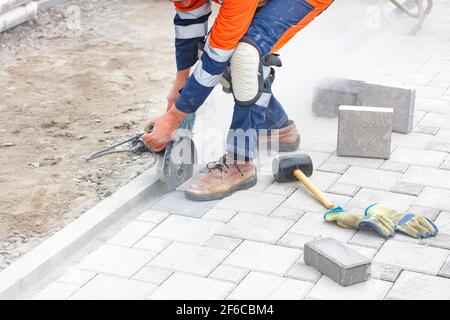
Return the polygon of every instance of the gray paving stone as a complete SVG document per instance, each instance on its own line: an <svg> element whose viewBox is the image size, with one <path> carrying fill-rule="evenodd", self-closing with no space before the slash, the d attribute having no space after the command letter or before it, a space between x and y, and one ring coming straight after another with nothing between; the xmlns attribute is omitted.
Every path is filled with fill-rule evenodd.
<svg viewBox="0 0 450 320"><path fill-rule="evenodd" d="M330 193L347 196L352 197L356 195L360 189L360 187L352 185L339 183L334 183L326 192Z"/></svg>
<svg viewBox="0 0 450 320"><path fill-rule="evenodd" d="M316 237L312 236L297 234L292 232L288 232L276 243L279 245L288 247L297 248L303 250L305 242L306 243L312 241L316 239Z"/></svg>
<svg viewBox="0 0 450 320"><path fill-rule="evenodd" d="M395 184L402 176L400 173L382 171L368 168L358 167L350 167L341 177L338 181L340 183L355 185L369 188L386 190L390 190ZM408 181L413 183L416 181Z"/></svg>
<svg viewBox="0 0 450 320"><path fill-rule="evenodd" d="M424 134L435 135L438 133L440 128L439 127L425 126L422 125L417 127L414 130L414 132L420 133Z"/></svg>
<svg viewBox="0 0 450 320"><path fill-rule="evenodd" d="M243 240L241 239L234 238L218 235L214 235L211 239L207 241L204 245L207 246L231 251L232 250L236 248Z"/></svg>
<svg viewBox="0 0 450 320"><path fill-rule="evenodd" d="M443 128L450 128L450 114L434 113L430 112L425 115L425 116L421 122L421 125L431 126Z"/></svg>
<svg viewBox="0 0 450 320"><path fill-rule="evenodd" d="M450 250L450 239L450 234L444 233L439 232L435 237L426 238L421 240L420 243L421 244L426 246L430 246L434 247L439 248ZM450 251L449 250L449 255L450 253Z"/></svg>
<svg viewBox="0 0 450 320"><path fill-rule="evenodd" d="M319 201L314 198L314 196L305 190L296 190L283 204L283 206L286 207L308 211L312 212L323 213L327 211ZM351 198L346 196L330 193L325 192L326 197L331 201L337 205L345 206L349 202Z"/></svg>
<svg viewBox="0 0 450 320"><path fill-rule="evenodd" d="M157 202L151 209L153 210L165 212L172 214L193 217L200 217L202 216L217 203L217 201L197 202L188 200L185 196L183 192L175 191L170 193Z"/></svg>
<svg viewBox="0 0 450 320"><path fill-rule="evenodd" d="M391 282L395 282L402 270L398 267L385 264L376 263L372 263L371 272L371 274L372 278Z"/></svg>
<svg viewBox="0 0 450 320"><path fill-rule="evenodd" d="M387 108L339 106L339 126L338 131L337 154L339 156L362 157L387 159L390 157L391 143L391 138L393 119L393 109Z"/></svg>
<svg viewBox="0 0 450 320"><path fill-rule="evenodd" d="M334 117L338 116L338 109L340 105L362 105L362 99L365 83L361 81L345 79L330 78L322 80L317 86L314 91L314 97L312 107L312 109L315 115L321 117Z"/></svg>
<svg viewBox="0 0 450 320"><path fill-rule="evenodd" d="M339 174L343 174L350 166L349 164L332 162L331 161L327 161L321 165L318 170L326 172L336 173Z"/></svg>
<svg viewBox="0 0 450 320"><path fill-rule="evenodd" d="M234 287L234 284L229 282L208 278L204 278L197 276L175 273L148 297L148 299L155 300L220 300L225 298L231 291Z"/></svg>
<svg viewBox="0 0 450 320"><path fill-rule="evenodd" d="M441 189L429 187L425 187L422 192L415 201L414 205L431 208L435 208L441 210L450 210L450 201L449 203L450 195L450 190ZM417 212L418 214L421 212Z"/></svg>
<svg viewBox="0 0 450 320"><path fill-rule="evenodd" d="M200 275L201 276L206 276L218 266L225 258L229 254L228 250L220 249L189 244L177 243L173 243L163 251L150 262L149 265L160 268Z"/></svg>
<svg viewBox="0 0 450 320"><path fill-rule="evenodd" d="M156 252L160 252L166 248L170 243L170 241L168 240L148 236L143 238L132 247L135 248L147 250L148 250Z"/></svg>
<svg viewBox="0 0 450 320"><path fill-rule="evenodd" d="M131 247L148 233L155 227L155 224L142 221L132 221L116 234L113 238L108 241L108 243L122 246Z"/></svg>
<svg viewBox="0 0 450 320"><path fill-rule="evenodd" d="M269 217L252 214L242 213L238 213L232 220L217 231L217 234L238 238L270 243L274 244L286 233L289 228L293 225L294 221L281 218Z"/></svg>
<svg viewBox="0 0 450 320"><path fill-rule="evenodd" d="M378 250L367 246L363 246L352 244L347 244L349 247L355 250L362 255L370 259L372 259L376 254Z"/></svg>
<svg viewBox="0 0 450 320"><path fill-rule="evenodd" d="M358 231L351 239L348 244L351 244L366 247L375 249L379 249L383 244L385 242L384 238L380 237L377 233L369 231Z"/></svg>
<svg viewBox="0 0 450 320"><path fill-rule="evenodd" d="M422 185L404 182L398 181L390 191L392 193L396 193L415 196L421 195L420 194L424 188L424 186Z"/></svg>
<svg viewBox="0 0 450 320"><path fill-rule="evenodd" d="M268 186L264 191L270 193L278 194L287 196L288 195L289 195L296 190L299 186L299 182L293 182L285 183L281 183L275 182Z"/></svg>
<svg viewBox="0 0 450 320"><path fill-rule="evenodd" d="M386 298L391 299L414 300L450 300L450 279L446 279L441 277L437 277L413 272L403 271Z"/></svg>
<svg viewBox="0 0 450 320"><path fill-rule="evenodd" d="M300 250L293 249L274 245L266 244L245 240L240 246L235 249L225 261L226 265L227 264L252 270L272 273L280 275L284 275L300 256Z"/></svg>
<svg viewBox="0 0 450 320"><path fill-rule="evenodd" d="M354 198L349 202L348 207L353 208L361 209L361 214L363 214L365 209L370 205L378 202L390 208L394 209L399 212L403 212L407 211L416 198L413 196L396 193L377 190L362 188Z"/></svg>
<svg viewBox="0 0 450 320"><path fill-rule="evenodd" d="M70 300L143 300L158 287L156 285L146 282L126 279L124 278L101 274L100 274L90 281L78 291L70 297Z"/></svg>
<svg viewBox="0 0 450 320"><path fill-rule="evenodd" d="M403 269L435 275L437 275L449 253L448 250L441 249L420 245L399 241L389 240L383 245L375 257L373 262L375 262L397 266Z"/></svg>
<svg viewBox="0 0 450 320"><path fill-rule="evenodd" d="M199 219L179 216L171 216L150 232L149 236L170 240L198 244L202 244L209 240L224 224L220 222L203 219Z"/></svg>
<svg viewBox="0 0 450 320"><path fill-rule="evenodd" d="M334 223L331 223L324 221L323 216L318 214L312 213L307 212L290 230L290 232L310 236L317 238L331 237L341 241L346 242L351 239L356 231L351 229L345 229L338 226Z"/></svg>
<svg viewBox="0 0 450 320"><path fill-rule="evenodd" d="M413 204L409 209L408 212L418 214L426 217L434 221L436 219L440 212L440 209L434 208L424 207Z"/></svg>
<svg viewBox="0 0 450 320"><path fill-rule="evenodd" d="M384 108L392 108L394 111L393 130L402 133L408 133L412 130L415 104L415 97L416 93L414 89L410 88L391 87L372 83L367 83L363 95L363 104L368 106Z"/></svg>
<svg viewBox="0 0 450 320"><path fill-rule="evenodd" d="M233 218L237 213L237 211L235 210L220 209L216 208L211 208L202 218L204 219L213 220L226 223L227 222Z"/></svg>
<svg viewBox="0 0 450 320"><path fill-rule="evenodd" d="M339 174L326 172L317 171L316 170L310 178L311 182L312 182L321 190L325 190L335 183L340 176ZM306 189L302 186L300 188Z"/></svg>
<svg viewBox="0 0 450 320"><path fill-rule="evenodd" d="M75 285L64 283L58 282L56 281L49 284L48 286L33 297L33 300L66 300L80 288Z"/></svg>
<svg viewBox="0 0 450 320"><path fill-rule="evenodd" d="M446 152L450 152L450 144L449 142L437 141L433 141L429 142L425 148L425 149L435 151Z"/></svg>
<svg viewBox="0 0 450 320"><path fill-rule="evenodd" d="M209 276L211 278L219 279L220 280L229 281L234 283L238 283L248 274L249 270L244 269L226 265L222 264L217 267Z"/></svg>
<svg viewBox="0 0 450 320"><path fill-rule="evenodd" d="M438 216L435 221L436 224L439 228L439 232L441 233L450 234L450 212L441 212Z"/></svg>
<svg viewBox="0 0 450 320"><path fill-rule="evenodd" d="M88 271L82 270L80 270L76 268L70 268L66 273L59 277L56 281L61 282L80 287L82 286L94 277L97 273Z"/></svg>
<svg viewBox="0 0 450 320"><path fill-rule="evenodd" d="M377 168L382 164L384 160L382 159L358 158L354 157L339 157L334 154L330 156L326 163L338 164L352 166L377 169L375 168Z"/></svg>
<svg viewBox="0 0 450 320"><path fill-rule="evenodd" d="M148 266L143 268L137 273L132 277L132 279L137 280L144 281L152 283L159 285L165 281L172 273L172 271L171 271Z"/></svg>
<svg viewBox="0 0 450 320"><path fill-rule="evenodd" d="M278 208L270 214L270 217L284 218L296 221L305 213L305 211L300 209L295 209L281 206Z"/></svg>
<svg viewBox="0 0 450 320"><path fill-rule="evenodd" d="M168 217L170 213L159 211L155 211L150 209L145 211L140 215L136 218L136 220L141 221L143 221L151 223L158 224Z"/></svg>
<svg viewBox="0 0 450 320"><path fill-rule="evenodd" d="M307 281L315 283L321 278L322 274L314 268L305 264L302 256L288 271L285 277L292 278L299 280Z"/></svg>
<svg viewBox="0 0 450 320"><path fill-rule="evenodd" d="M394 161L423 166L427 166L437 168L447 156L446 152L433 151L429 150L414 148L399 146L392 152L390 160Z"/></svg>
<svg viewBox="0 0 450 320"><path fill-rule="evenodd" d="M440 271L439 274L439 276L447 278L450 278L450 255L449 257L444 264L444 265Z"/></svg>
<svg viewBox="0 0 450 320"><path fill-rule="evenodd" d="M406 163L396 162L391 160L387 160L383 162L383 164L378 168L381 170L396 172L401 173L405 173L409 167L410 165Z"/></svg>
<svg viewBox="0 0 450 320"><path fill-rule="evenodd" d="M351 286L347 287L343 287L324 275L313 288L307 297L307 299L324 300L379 300L384 299L391 287L392 283L385 281L374 279Z"/></svg>
<svg viewBox="0 0 450 320"><path fill-rule="evenodd" d="M367 280L370 275L370 267L371 263L369 259L347 245L340 242L332 238L323 238L305 244L304 251L304 260L306 264L312 266L320 272L329 277L338 283L343 286L350 286Z"/></svg>
<svg viewBox="0 0 450 320"><path fill-rule="evenodd" d="M441 165L440 164L439 169L446 170L450 170L450 160L447 160L443 161Z"/></svg>
<svg viewBox="0 0 450 320"><path fill-rule="evenodd" d="M285 198L285 196L268 193L253 191L238 191L231 196L224 199L217 203L216 208L234 210L257 214L266 215L270 214L273 210L277 208ZM248 199L252 199L252 201L248 201Z"/></svg>
<svg viewBox="0 0 450 320"><path fill-rule="evenodd" d="M278 276L266 274L258 272L250 272L240 284L233 291L229 296L228 299L250 300L261 300L265 299L274 300L278 299L295 300L303 299L310 290L313 285L312 283L283 278Z"/></svg>
<svg viewBox="0 0 450 320"><path fill-rule="evenodd" d="M156 255L153 252L105 244L82 260L78 266L81 269L116 275L129 278L151 260Z"/></svg>

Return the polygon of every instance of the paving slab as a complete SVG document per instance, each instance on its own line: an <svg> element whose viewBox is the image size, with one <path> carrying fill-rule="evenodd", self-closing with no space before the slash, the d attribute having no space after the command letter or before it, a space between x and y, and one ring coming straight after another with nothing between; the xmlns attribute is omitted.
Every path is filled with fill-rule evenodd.
<svg viewBox="0 0 450 320"><path fill-rule="evenodd" d="M149 236L147 236L143 238L133 246L133 248L142 249L151 251L156 252L160 252L166 248L171 242L168 240L153 237Z"/></svg>
<svg viewBox="0 0 450 320"><path fill-rule="evenodd" d="M273 217L269 217L245 213L242 212L237 214L233 219L217 231L217 234L232 237L257 241L271 243L273 244L279 240L287 231L293 225L294 221L287 219Z"/></svg>
<svg viewBox="0 0 450 320"><path fill-rule="evenodd" d="M434 221L437 217L439 214L441 210L437 208L432 208L420 206L414 204L409 208L408 212L418 214L428 218Z"/></svg>
<svg viewBox="0 0 450 320"><path fill-rule="evenodd" d="M308 281L314 283L315 283L321 278L322 274L314 268L310 266L309 266L304 262L303 255L298 259L298 260L288 271L285 276L289 278L293 278L299 280Z"/></svg>
<svg viewBox="0 0 450 320"><path fill-rule="evenodd" d="M351 208L360 209L362 214L364 214L364 210L370 205L378 202L387 207L394 209L399 212L403 212L407 211L412 204L416 198L414 196L406 195L378 190L362 188L354 198L349 202L348 207Z"/></svg>
<svg viewBox="0 0 450 320"><path fill-rule="evenodd" d="M411 164L406 163L398 162L390 160L387 160L383 162L383 164L378 168L381 170L395 172L402 173L402 174L406 172L410 165Z"/></svg>
<svg viewBox="0 0 450 320"><path fill-rule="evenodd" d="M348 243L351 244L374 249L378 249L382 246L385 241L385 239L379 236L376 232L370 231L361 231L361 230L356 233L355 234Z"/></svg>
<svg viewBox="0 0 450 320"><path fill-rule="evenodd" d="M439 276L447 278L450 278L450 255L449 257L446 261L443 267L442 268L439 273Z"/></svg>
<svg viewBox="0 0 450 320"><path fill-rule="evenodd" d="M355 185L368 188L386 190L390 190L395 184L402 176L400 173L392 172L388 172L369 168L357 167L352 166L344 173L338 181L341 183Z"/></svg>
<svg viewBox="0 0 450 320"><path fill-rule="evenodd" d="M325 162L325 163L320 166L317 170L327 172L335 173L339 174L343 174L350 166L349 164L344 163L340 163L328 161Z"/></svg>
<svg viewBox="0 0 450 320"><path fill-rule="evenodd" d="M231 250L230 251L236 248L243 240L241 239L233 238L219 235L215 235L204 244L206 246L227 250Z"/></svg>
<svg viewBox="0 0 450 320"><path fill-rule="evenodd" d="M156 211L149 209L140 214L136 219L136 220L141 221L150 222L148 223L158 224L167 218L170 214L166 212L158 211Z"/></svg>
<svg viewBox="0 0 450 320"><path fill-rule="evenodd" d="M132 280L114 276L100 274L90 281L78 291L70 297L70 300L143 300L152 292L157 288L157 286L148 282Z"/></svg>
<svg viewBox="0 0 450 320"><path fill-rule="evenodd" d="M283 204L284 207L319 213L323 213L328 210L317 200L315 198L309 191L303 190L298 190L288 197L288 198ZM334 203L345 207L351 199L351 197L330 193L324 192L325 196L331 200Z"/></svg>
<svg viewBox="0 0 450 320"><path fill-rule="evenodd" d="M209 240L224 224L220 222L203 219L200 219L173 215L168 218L149 233L149 236L160 238L168 240L184 242L198 244L202 244Z"/></svg>
<svg viewBox="0 0 450 320"><path fill-rule="evenodd" d="M414 202L414 205L430 208L435 208L441 210L446 210L450 211L450 190L430 187L425 187L424 189ZM416 213L421 214L420 211Z"/></svg>
<svg viewBox="0 0 450 320"><path fill-rule="evenodd" d="M439 132L440 128L438 127L426 126L420 125L414 129L414 132L420 133L424 134L435 135Z"/></svg>
<svg viewBox="0 0 450 320"><path fill-rule="evenodd" d="M227 209L263 215L268 215L274 210L285 200L285 196L263 192L253 191L239 191L228 197L218 202L215 208ZM248 201L248 199L252 199L252 201Z"/></svg>
<svg viewBox="0 0 450 320"><path fill-rule="evenodd" d="M437 168L447 156L446 152L433 151L422 149L399 146L392 152L390 160L405 163L418 165L423 166L427 166Z"/></svg>
<svg viewBox="0 0 450 320"><path fill-rule="evenodd" d="M416 196L420 195L420 194L424 188L424 186L419 184L415 184L411 183L398 181L392 188L390 191L391 192L400 194Z"/></svg>
<svg viewBox="0 0 450 320"><path fill-rule="evenodd" d="M113 238L108 241L108 243L127 247L131 247L153 229L157 225L155 224L142 221L132 221L115 235Z"/></svg>
<svg viewBox="0 0 450 320"><path fill-rule="evenodd" d="M175 191L170 193L164 197L154 205L151 209L157 211L167 212L168 213L177 215L193 217L197 217L197 218L202 216L218 202L216 201L211 201L197 202L189 200L185 197L184 193L179 191Z"/></svg>
<svg viewBox="0 0 450 320"><path fill-rule="evenodd" d="M231 291L236 286L232 283L215 279L207 278L185 274L175 273L148 297L148 299L155 300L217 300L224 299Z"/></svg>
<svg viewBox="0 0 450 320"><path fill-rule="evenodd" d="M226 281L229 281L237 284L238 283L248 274L249 270L232 266L222 264L217 267L209 276L209 278L213 278Z"/></svg>
<svg viewBox="0 0 450 320"><path fill-rule="evenodd" d="M76 285L65 283L55 281L49 284L48 286L33 297L33 300L66 300L80 288Z"/></svg>
<svg viewBox="0 0 450 320"><path fill-rule="evenodd" d="M270 217L282 218L297 221L305 212L304 210L291 208L280 206L270 214Z"/></svg>
<svg viewBox="0 0 450 320"><path fill-rule="evenodd" d="M321 238L328 237L334 238L340 241L346 242L352 238L356 231L351 229L345 229L338 226L334 223L329 223L324 220L322 215L307 212L290 230L290 232L310 236L317 238Z"/></svg>
<svg viewBox="0 0 450 320"><path fill-rule="evenodd" d="M299 182L295 181L294 182L282 183L275 182L270 185L264 190L265 192L277 194L287 196L291 194L293 192L300 186Z"/></svg>
<svg viewBox="0 0 450 320"><path fill-rule="evenodd" d="M375 262L396 266L407 270L419 272L433 275L437 275L444 263L450 253L450 251L442 249L427 246L404 242L403 241L387 240L378 252L374 259Z"/></svg>
<svg viewBox="0 0 450 320"><path fill-rule="evenodd" d="M159 285L167 279L173 272L171 271L153 267L149 266L146 266L133 276L132 279L142 281L153 283Z"/></svg>
<svg viewBox="0 0 450 320"><path fill-rule="evenodd" d="M357 194L361 187L352 185L339 183L335 183L329 188L328 188L327 192L330 193L347 196L352 197L353 197Z"/></svg>
<svg viewBox="0 0 450 320"><path fill-rule="evenodd" d="M97 273L89 271L82 270L75 268L70 268L68 271L58 278L56 280L57 282L61 282L80 287L87 283L90 280L94 277L95 277Z"/></svg>
<svg viewBox="0 0 450 320"><path fill-rule="evenodd" d="M284 275L301 255L300 250L256 242L245 240L240 246L235 249L225 261L227 264L255 271L259 271L272 273L280 275Z"/></svg>
<svg viewBox="0 0 450 320"><path fill-rule="evenodd" d="M386 298L391 299L414 300L450 300L450 279L422 274L408 271L403 271Z"/></svg>
<svg viewBox="0 0 450 320"><path fill-rule="evenodd" d="M374 279L347 287L343 287L324 275L313 288L306 299L321 300L380 300L385 298L392 285L391 282Z"/></svg>
<svg viewBox="0 0 450 320"><path fill-rule="evenodd" d="M331 164L335 165L338 164L348 166L352 166L370 168L376 169L377 168L382 164L384 160L380 159L361 158L353 157L339 157L335 154L334 154L324 163L332 165Z"/></svg>
<svg viewBox="0 0 450 320"><path fill-rule="evenodd" d="M151 260L156 254L153 252L118 246L105 244L82 260L78 266L81 269L120 276L129 278Z"/></svg>
<svg viewBox="0 0 450 320"><path fill-rule="evenodd" d="M237 211L235 210L221 209L217 208L213 208L209 210L208 210L206 214L202 217L204 219L213 220L226 223L227 222L231 220L237 213Z"/></svg>
<svg viewBox="0 0 450 320"><path fill-rule="evenodd" d="M432 168L423 167L415 166L411 166L407 171L403 177L401 181L407 182L414 183L437 188L450 189L450 171Z"/></svg>
<svg viewBox="0 0 450 320"><path fill-rule="evenodd" d="M377 263L372 263L371 272L371 276L372 278L391 282L395 282L402 270L402 269L398 267L385 264Z"/></svg>
<svg viewBox="0 0 450 320"><path fill-rule="evenodd" d="M305 242L306 243L312 241L316 239L317 238L313 236L303 235L291 232L287 232L277 243L279 245L288 247L297 248L303 250Z"/></svg>
<svg viewBox="0 0 450 320"><path fill-rule="evenodd" d="M216 268L225 258L230 252L227 250L209 247L180 243L172 243L149 263L150 266L176 271L194 274L202 276L206 276Z"/></svg>

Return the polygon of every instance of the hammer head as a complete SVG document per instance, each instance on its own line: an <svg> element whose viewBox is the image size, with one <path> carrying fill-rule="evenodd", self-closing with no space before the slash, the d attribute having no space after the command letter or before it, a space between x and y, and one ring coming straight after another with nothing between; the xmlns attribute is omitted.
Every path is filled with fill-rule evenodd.
<svg viewBox="0 0 450 320"><path fill-rule="evenodd" d="M282 182L297 181L293 173L293 172L298 169L302 171L307 177L311 176L313 172L313 165L312 160L309 155L305 154L299 154L297 155L289 155L274 159L272 165L273 176L277 182Z"/></svg>

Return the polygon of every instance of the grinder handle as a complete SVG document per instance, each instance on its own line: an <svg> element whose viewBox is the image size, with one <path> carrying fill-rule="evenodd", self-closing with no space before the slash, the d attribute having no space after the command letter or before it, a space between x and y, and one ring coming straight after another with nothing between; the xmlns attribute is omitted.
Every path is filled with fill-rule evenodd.
<svg viewBox="0 0 450 320"><path fill-rule="evenodd" d="M294 176L312 193L319 201L323 206L329 210L333 209L334 208L334 204L328 199L326 197L306 176L301 170L298 169L294 171Z"/></svg>

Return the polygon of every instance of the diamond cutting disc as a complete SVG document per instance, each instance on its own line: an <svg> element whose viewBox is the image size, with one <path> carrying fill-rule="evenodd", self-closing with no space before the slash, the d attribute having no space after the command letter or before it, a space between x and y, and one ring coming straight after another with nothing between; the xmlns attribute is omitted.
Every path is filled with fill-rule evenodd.
<svg viewBox="0 0 450 320"><path fill-rule="evenodd" d="M167 184L167 187L169 192L174 190L185 181L192 177L196 160L196 151L194 143L190 137L185 136L178 138L167 146L164 156L159 165L160 179Z"/></svg>

